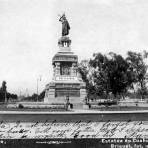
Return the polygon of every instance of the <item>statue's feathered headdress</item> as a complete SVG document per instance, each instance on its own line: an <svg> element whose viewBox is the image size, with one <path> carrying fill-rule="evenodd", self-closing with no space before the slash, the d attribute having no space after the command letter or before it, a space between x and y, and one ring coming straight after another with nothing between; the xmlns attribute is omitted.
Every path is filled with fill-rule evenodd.
<svg viewBox="0 0 148 148"><path fill-rule="evenodd" d="M62 16L59 15L57 16L61 16L60 17L59 21L63 21L61 20L66 19L65 13L64 12Z"/></svg>

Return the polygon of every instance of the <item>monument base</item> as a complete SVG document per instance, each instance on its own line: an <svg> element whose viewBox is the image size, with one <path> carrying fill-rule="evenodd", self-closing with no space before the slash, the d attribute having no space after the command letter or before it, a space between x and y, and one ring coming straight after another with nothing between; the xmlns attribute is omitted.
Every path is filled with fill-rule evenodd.
<svg viewBox="0 0 148 148"><path fill-rule="evenodd" d="M69 103L75 106L75 104L82 104L84 101L86 97L86 85L83 81L78 70L78 56L74 54L71 50L71 41L69 37L67 36L63 36L59 38L58 45L60 50L54 55L52 60L53 70L53 77L52 82L46 85L45 91L45 95L44 102L47 103L53 104L64 103Z"/></svg>
<svg viewBox="0 0 148 148"><path fill-rule="evenodd" d="M49 104L53 104L66 103L67 101L67 97L69 102L70 103L74 105L75 104L83 104L85 100L86 96L85 84L84 82L79 82L75 83L73 82L69 83L65 82L56 82L58 81L50 83L46 86L45 99L44 97L44 102Z"/></svg>
<svg viewBox="0 0 148 148"><path fill-rule="evenodd" d="M88 104L83 104L83 109L89 109L90 107L90 105Z"/></svg>

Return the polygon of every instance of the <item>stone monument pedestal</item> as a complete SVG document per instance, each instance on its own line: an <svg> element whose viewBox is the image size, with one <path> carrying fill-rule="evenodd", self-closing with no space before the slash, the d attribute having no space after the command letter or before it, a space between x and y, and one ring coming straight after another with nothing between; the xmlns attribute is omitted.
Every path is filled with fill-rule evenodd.
<svg viewBox="0 0 148 148"><path fill-rule="evenodd" d="M69 98L69 102L73 104L76 104L83 103L85 99L86 95L86 88L85 90L86 85L82 80L82 79L79 73L78 72L77 66L78 60L78 56L74 54L71 50L70 45L71 45L71 41L68 36L63 36L59 39L58 44L60 49L55 55L52 60L53 68L54 70L52 82L46 85L46 90L45 95L44 102L52 104L55 104L66 103L66 96L70 97Z"/></svg>

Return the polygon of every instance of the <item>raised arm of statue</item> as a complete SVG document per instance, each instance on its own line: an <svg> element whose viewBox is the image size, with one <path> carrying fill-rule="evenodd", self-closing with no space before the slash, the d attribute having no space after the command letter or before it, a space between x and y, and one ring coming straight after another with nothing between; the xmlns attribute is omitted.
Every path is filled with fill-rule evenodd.
<svg viewBox="0 0 148 148"><path fill-rule="evenodd" d="M70 26L66 18L65 14L64 14L60 17L59 21L63 22L62 23L62 36L65 36L69 34Z"/></svg>

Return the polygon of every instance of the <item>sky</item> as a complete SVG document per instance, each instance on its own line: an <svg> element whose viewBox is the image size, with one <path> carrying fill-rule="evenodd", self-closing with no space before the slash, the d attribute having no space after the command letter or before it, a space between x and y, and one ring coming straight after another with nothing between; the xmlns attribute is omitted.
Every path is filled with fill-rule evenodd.
<svg viewBox="0 0 148 148"><path fill-rule="evenodd" d="M94 53L99 52L106 54L111 51L121 55L126 56L127 51L131 50L133 51L140 52L148 49L148 0L43 0L45 1L37 0L0 0L0 52L1 50L0 59L0 84L4 79L7 83L7 90L12 93L23 94L27 95L28 94L36 93L37 89L37 81L41 76L41 81L38 81L39 87L39 93L44 89L46 84L50 82L52 78L52 58L59 50L57 42L61 35L61 24L58 20L60 14L65 13L71 28L69 35L72 41L72 51L79 56L79 61L86 59L90 59Z"/></svg>

